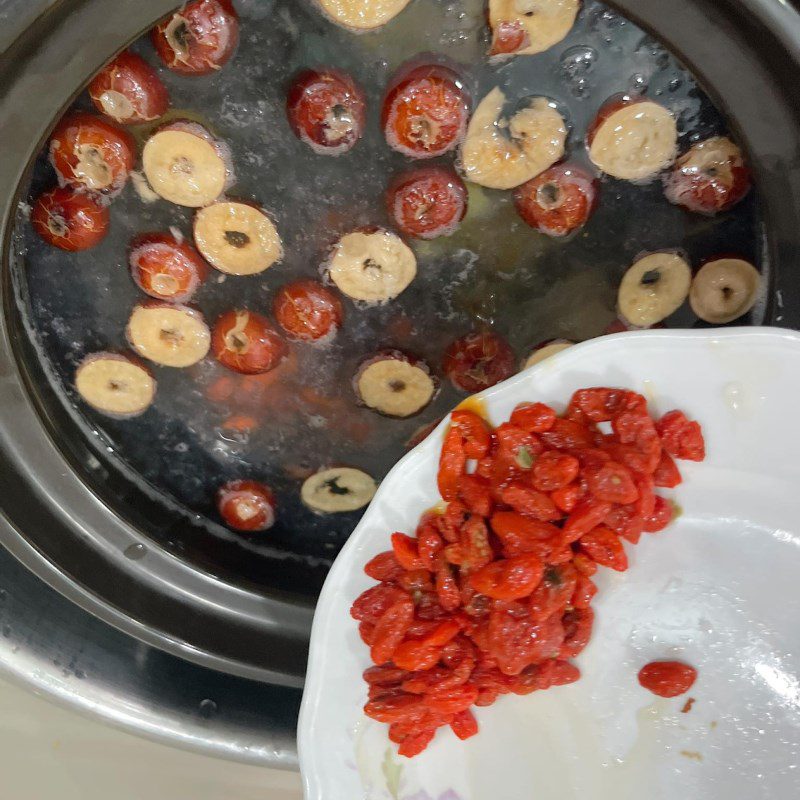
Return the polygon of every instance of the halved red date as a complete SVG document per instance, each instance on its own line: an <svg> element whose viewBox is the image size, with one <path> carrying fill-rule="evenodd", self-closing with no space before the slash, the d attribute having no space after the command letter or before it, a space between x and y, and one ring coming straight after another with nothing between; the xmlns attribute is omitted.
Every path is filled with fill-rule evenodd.
<svg viewBox="0 0 800 800"><path fill-rule="evenodd" d="M217 320L212 331L211 349L218 361L231 370L244 374L258 374L267 372L277 367L286 355L286 343L263 316L247 310L233 310L225 313Z"/></svg>
<svg viewBox="0 0 800 800"><path fill-rule="evenodd" d="M276 501L273 493L269 487L262 483L250 480L236 480L227 483L220 487L217 493L217 507L220 515L228 526L237 530L250 532L268 530L275 522Z"/></svg>
<svg viewBox="0 0 800 800"><path fill-rule="evenodd" d="M148 233L136 237L130 245L129 263L133 280L142 291L154 298L171 302L186 302L206 278L208 269L206 263L192 245L185 240L176 238L172 233Z"/></svg>
<svg viewBox="0 0 800 800"><path fill-rule="evenodd" d="M510 377L515 371L515 356L509 344L499 335L489 332L472 332L454 341L445 351L442 368L455 387L469 393L477 392L490 387Z"/></svg>
<svg viewBox="0 0 800 800"><path fill-rule="evenodd" d="M332 338L341 325L343 317L342 303L336 295L316 280L301 280L284 286L276 293L273 303L273 312L279 324L289 337L297 340L318 342Z"/></svg>
<svg viewBox="0 0 800 800"><path fill-rule="evenodd" d="M109 228L110 218L108 208L99 204L92 195L74 193L71 189L64 187L51 190L40 195L33 204L31 215L31 224L44 241L63 250L74 252L88 249L99 243L105 236Z"/></svg>

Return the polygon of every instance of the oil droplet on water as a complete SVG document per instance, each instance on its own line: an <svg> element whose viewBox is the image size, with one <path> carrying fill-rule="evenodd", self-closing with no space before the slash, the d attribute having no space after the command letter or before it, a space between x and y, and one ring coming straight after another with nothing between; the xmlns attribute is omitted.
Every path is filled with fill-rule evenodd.
<svg viewBox="0 0 800 800"><path fill-rule="evenodd" d="M592 47L585 45L578 45L569 48L562 53L559 63L559 70L571 93L578 98L586 96L591 88L587 77L593 70L598 58L598 52Z"/></svg>
<svg viewBox="0 0 800 800"><path fill-rule="evenodd" d="M644 74L636 73L629 78L629 89L634 92L639 93L645 92L648 87L648 80Z"/></svg>
<svg viewBox="0 0 800 800"><path fill-rule="evenodd" d="M136 543L127 547L124 551L124 556L129 559L134 561L141 560L147 553L147 547L140 543Z"/></svg>
<svg viewBox="0 0 800 800"><path fill-rule="evenodd" d="M199 705L200 714L204 719L209 719L217 713L218 708L217 703L210 699L203 699Z"/></svg>

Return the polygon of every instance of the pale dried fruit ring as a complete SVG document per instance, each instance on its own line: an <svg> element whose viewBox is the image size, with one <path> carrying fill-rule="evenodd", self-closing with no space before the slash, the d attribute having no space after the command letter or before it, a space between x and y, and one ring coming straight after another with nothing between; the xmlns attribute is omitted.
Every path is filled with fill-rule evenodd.
<svg viewBox="0 0 800 800"><path fill-rule="evenodd" d="M316 0L322 10L331 20L344 27L359 31L371 30L384 25L404 10L411 0Z"/></svg>
<svg viewBox="0 0 800 800"><path fill-rule="evenodd" d="M541 53L563 40L573 27L580 7L580 0L489 0L489 21L493 34L493 43L490 55L516 55Z"/></svg>
<svg viewBox="0 0 800 800"><path fill-rule="evenodd" d="M675 118L669 110L655 102L625 97L611 103L609 108L600 112L599 120L589 135L589 157L598 169L615 178L631 181L646 181L659 173L674 161L677 151L677 127Z"/></svg>
<svg viewBox="0 0 800 800"><path fill-rule="evenodd" d="M84 401L98 411L116 418L128 418L140 415L152 404L156 391L156 381L147 369L122 355L109 352L99 352L87 356L77 368L75 376L75 386Z"/></svg>
<svg viewBox="0 0 800 800"><path fill-rule="evenodd" d="M543 344L535 348L527 358L523 364L522 369L527 369L575 345L575 343L567 340L557 339Z"/></svg>
<svg viewBox="0 0 800 800"><path fill-rule="evenodd" d="M701 319L712 324L725 324L742 316L752 309L758 297L761 280L760 274L753 265L743 259L729 258L721 258L707 262L698 272L693 280L689 297L692 310Z"/></svg>
<svg viewBox="0 0 800 800"><path fill-rule="evenodd" d="M178 205L190 207L200 207L208 205L218 198L225 189L228 178L228 165L212 141L185 129L168 129L157 132L147 140L143 152L143 169L148 182L154 191L163 198Z"/></svg>
<svg viewBox="0 0 800 800"><path fill-rule="evenodd" d="M372 500L377 488L373 478L361 470L344 467L338 467L323 470L306 479L301 488L301 498L304 504L313 510L322 513L335 513L355 511L365 506Z"/></svg>
<svg viewBox="0 0 800 800"><path fill-rule="evenodd" d="M520 108L505 124L502 117L507 96L496 87L482 100L470 121L461 153L461 165L467 180L489 188L510 189L525 183L553 165L564 155L568 128L563 118L552 102L543 97L530 98L526 106Z"/></svg>
<svg viewBox="0 0 800 800"><path fill-rule="evenodd" d="M396 235L388 231L380 229L373 231L357 231L344 235L336 244L327 266L327 274L342 292L355 300L373 304L386 302L398 296L413 281L417 271L416 257L409 247Z"/></svg>
<svg viewBox="0 0 800 800"><path fill-rule="evenodd" d="M233 275L250 275L262 272L280 260L283 254L281 239L272 220L258 208L245 203L230 201L221 201L198 210L194 223L194 235L196 246L206 260L222 272Z"/></svg>
<svg viewBox="0 0 800 800"><path fill-rule="evenodd" d="M160 365L179 368L191 366L203 359L209 351L211 338L209 329L200 312L186 306L161 303L150 303L137 306L131 314L126 331L128 339L133 349L140 355Z"/></svg>
<svg viewBox="0 0 800 800"><path fill-rule="evenodd" d="M618 293L618 306L621 314L627 322L636 327L650 327L660 322L673 313L681 306L688 296L692 278L690 265L676 253L660 252L651 254L640 259L632 265L623 277Z"/></svg>
<svg viewBox="0 0 800 800"><path fill-rule="evenodd" d="M416 414L431 402L436 393L437 383L426 364L399 351L392 350L383 352L369 359L361 365L354 379L354 388L359 399L366 406L387 416L404 418Z"/></svg>

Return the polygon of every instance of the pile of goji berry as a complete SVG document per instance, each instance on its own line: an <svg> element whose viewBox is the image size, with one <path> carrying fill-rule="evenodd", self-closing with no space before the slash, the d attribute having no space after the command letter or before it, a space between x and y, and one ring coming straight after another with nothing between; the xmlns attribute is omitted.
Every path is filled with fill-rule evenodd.
<svg viewBox="0 0 800 800"><path fill-rule="evenodd" d="M567 660L579 655L589 641L593 622L591 603L597 589L591 578L601 565L623 572L629 566L622 540L636 544L643 532L660 532L672 519L673 506L654 492L656 487L674 488L682 480L673 458L701 461L705 454L701 427L676 410L656 421L649 415L645 398L632 391L594 387L575 392L563 417L542 402L518 405L507 422L493 430L477 413L455 410L443 444L437 481L446 509L424 513L413 538L398 532L391 536L392 550L374 557L364 571L379 583L357 598L351 610L375 665L363 673L370 690L365 712L371 718L389 724L389 737L408 758L424 750L440 726L449 725L461 740L476 734L478 727L470 707L491 705L501 694L525 694L578 680L579 670Z"/></svg>

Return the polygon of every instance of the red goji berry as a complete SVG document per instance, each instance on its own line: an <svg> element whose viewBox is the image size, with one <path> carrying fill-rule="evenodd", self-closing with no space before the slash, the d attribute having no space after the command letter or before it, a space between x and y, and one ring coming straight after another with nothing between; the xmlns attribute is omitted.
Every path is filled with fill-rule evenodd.
<svg viewBox="0 0 800 800"><path fill-rule="evenodd" d="M697 670L689 665L675 661L654 661L644 666L638 673L638 681L644 688L661 697L670 698L683 694L689 690L697 678Z"/></svg>
<svg viewBox="0 0 800 800"><path fill-rule="evenodd" d="M468 710L464 710L454 716L450 724L451 728L456 736L461 740L465 740L472 737L478 733L478 724L473 714Z"/></svg>
<svg viewBox="0 0 800 800"><path fill-rule="evenodd" d="M655 486L665 488L673 488L677 486L682 482L682 478L675 462L666 450L663 450L659 463L653 475Z"/></svg>
<svg viewBox="0 0 800 800"><path fill-rule="evenodd" d="M397 532L392 534L391 541L394 555L398 563L406 570L417 570L425 567L419 555L417 540L402 533Z"/></svg>
<svg viewBox="0 0 800 800"><path fill-rule="evenodd" d="M607 502L625 505L635 502L639 498L639 493L629 470L621 464L611 461L598 468L587 470L585 474L590 492L596 499Z"/></svg>
<svg viewBox="0 0 800 800"><path fill-rule="evenodd" d="M654 509L651 515L644 520L644 530L649 533L655 533L661 531L672 521L673 515L673 509L669 502L657 495L655 499Z"/></svg>
<svg viewBox="0 0 800 800"><path fill-rule="evenodd" d="M540 456L533 466L532 475L532 483L535 489L545 492L552 492L568 485L577 477L580 469L580 462L573 456L553 451L547 451Z"/></svg>
<svg viewBox="0 0 800 800"><path fill-rule="evenodd" d="M587 420L594 423L609 421L624 409L629 392L625 390L599 387L580 390L574 393L567 408L567 417L582 423Z"/></svg>
<svg viewBox="0 0 800 800"><path fill-rule="evenodd" d="M605 518L604 524L624 539L633 544L637 544L642 534L644 527L644 520L642 516L636 512L635 506L615 506Z"/></svg>
<svg viewBox="0 0 800 800"><path fill-rule="evenodd" d="M571 513L576 507L583 496L583 492L580 484L572 483L550 493L550 497L557 508L565 514Z"/></svg>
<svg viewBox="0 0 800 800"><path fill-rule="evenodd" d="M590 578L583 574L580 574L576 581L574 590L571 597L571 604L578 609L588 608L593 598L598 591L596 586Z"/></svg>
<svg viewBox="0 0 800 800"><path fill-rule="evenodd" d="M515 408L508 422L530 433L542 433L551 429L556 419L556 414L554 410L548 406L542 403L522 403Z"/></svg>
<svg viewBox="0 0 800 800"><path fill-rule="evenodd" d="M389 608L376 624L372 637L371 658L376 665L381 665L390 661L395 650L402 641L413 618L414 606L410 597L406 597Z"/></svg>
<svg viewBox="0 0 800 800"><path fill-rule="evenodd" d="M697 422L690 421L682 411L671 411L666 414L658 421L656 428L664 448L671 455L682 460L703 461L705 457L705 445L701 427Z"/></svg>
<svg viewBox="0 0 800 800"><path fill-rule="evenodd" d="M457 495L471 513L486 517L490 516L492 508L492 495L490 482L486 478L473 474L466 474L461 477Z"/></svg>
<svg viewBox="0 0 800 800"><path fill-rule="evenodd" d="M582 501L569 516L564 524L563 529L567 542L571 543L579 539L603 521L611 509L611 504L590 499Z"/></svg>
<svg viewBox="0 0 800 800"><path fill-rule="evenodd" d="M428 729L407 737L398 745L398 754L407 758L412 758L425 750L428 746L434 737L436 731L433 727L432 729Z"/></svg>
<svg viewBox="0 0 800 800"><path fill-rule="evenodd" d="M577 572L569 563L558 566L548 566L545 570L542 580L530 597L528 605L531 618L537 622L547 618L557 611L563 610L566 605L572 601L579 579Z"/></svg>
<svg viewBox="0 0 800 800"><path fill-rule="evenodd" d="M525 517L515 512L495 512L490 521L492 529L503 545L503 551L507 558L526 553L548 554L555 549L561 549L566 543L561 530L555 525Z"/></svg>
<svg viewBox="0 0 800 800"><path fill-rule="evenodd" d="M591 447L594 443L592 432L582 425L569 419L560 418L555 420L551 429L541 434L541 438L546 446L559 450L574 450L586 447Z"/></svg>
<svg viewBox="0 0 800 800"><path fill-rule="evenodd" d="M619 537L609 528L599 525L580 539L580 549L599 565L608 567L617 571L625 571L628 567L627 556Z"/></svg>
<svg viewBox="0 0 800 800"><path fill-rule="evenodd" d="M442 608L448 611L453 611L460 607L461 601L459 588L453 575L450 564L442 558L436 568L435 575L435 585L436 593Z"/></svg>
<svg viewBox="0 0 800 800"><path fill-rule="evenodd" d="M392 551L388 551L379 554L369 561L364 568L365 574L374 580L381 582L395 582L403 573L403 568L396 559Z"/></svg>
<svg viewBox="0 0 800 800"><path fill-rule="evenodd" d="M519 513L541 521L549 522L560 519L563 515L556 506L552 499L546 494L530 487L521 482L514 482L501 491L501 498L504 503Z"/></svg>
<svg viewBox="0 0 800 800"><path fill-rule="evenodd" d="M586 577L590 577L597 573L598 567L594 561L581 553L576 553L573 558L572 564L578 572Z"/></svg>
<svg viewBox="0 0 800 800"><path fill-rule="evenodd" d="M539 557L533 554L523 554L512 558L500 560L487 565L470 576L469 581L473 589L479 593L498 600L516 600L526 597L531 594L542 578L544 566Z"/></svg>
<svg viewBox="0 0 800 800"><path fill-rule="evenodd" d="M430 571L434 570L437 556L444 549L444 542L432 525L428 526L418 532L417 547L418 555L424 569Z"/></svg>
<svg viewBox="0 0 800 800"><path fill-rule="evenodd" d="M486 421L475 413L467 410L457 409L451 413L451 430L457 430L463 441L463 449L468 459L481 459L486 455L489 449L491 439L490 437L491 431Z"/></svg>
<svg viewBox="0 0 800 800"><path fill-rule="evenodd" d="M560 658L564 659L573 658L580 654L589 642L594 620L594 611L590 608L577 609L577 608L564 614L562 623L565 631L565 637L560 650Z"/></svg>
<svg viewBox="0 0 800 800"><path fill-rule="evenodd" d="M446 435L440 457L437 481L439 492L444 500L449 501L456 498L460 479L465 472L467 457L465 451L462 437L457 428L451 428Z"/></svg>
<svg viewBox="0 0 800 800"><path fill-rule="evenodd" d="M351 616L356 620L375 624L386 611L396 602L406 596L405 592L397 587L389 584L379 584L363 592L354 602L351 608Z"/></svg>

